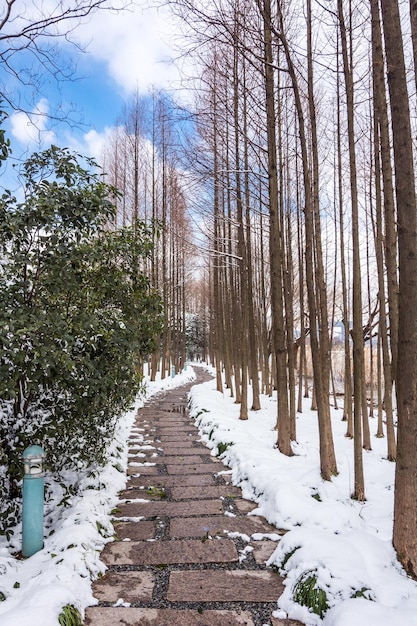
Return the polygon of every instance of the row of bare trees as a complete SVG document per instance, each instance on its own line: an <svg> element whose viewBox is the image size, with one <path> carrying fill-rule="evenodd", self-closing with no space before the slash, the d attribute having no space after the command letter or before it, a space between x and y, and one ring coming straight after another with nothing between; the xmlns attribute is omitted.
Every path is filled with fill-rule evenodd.
<svg viewBox="0 0 417 626"><path fill-rule="evenodd" d="M181 182L181 173L178 167L178 143L181 139L179 131L178 114L167 95L153 93L148 97L141 97L137 94L132 98L121 115L106 146L103 158L107 180L121 191L121 195L118 201L115 229L143 221L152 229L153 246L146 270L154 285L162 294L166 324L157 352L150 357L151 380L155 379L156 373L160 370L162 378L170 374L172 367L177 372L181 370L186 360L186 274L189 270L191 231L186 208L185 192Z"/></svg>
<svg viewBox="0 0 417 626"><path fill-rule="evenodd" d="M210 252L207 274L212 296L203 302L209 311L208 353L216 366L218 390L222 390L222 375L240 407L241 420L260 407L260 393L277 391L278 448L283 454L292 455L291 442L296 439L296 417L309 374L313 384L313 402L318 414L321 474L327 481L338 472L330 416L331 390L337 402L334 371L334 330L341 321L344 356L343 393L347 435L354 438L354 499L366 499L361 450L371 448L369 418L377 404L377 436L387 436L387 459L397 459L394 544L407 571L416 575L417 561L417 305L417 243L412 134L414 108L409 109L409 93L415 93L415 67L407 73L417 55L402 45L401 17L414 45L417 41L416 7L410 3L410 21L399 13L397 0L356 0L346 4L339 0L323 5L306 0L295 3L284 0L224 0L205 6L194 0L178 0L172 5L190 26L202 75L195 81L197 138L188 172L205 187L198 213L206 226ZM394 417L397 408L398 443L395 439Z"/></svg>
<svg viewBox="0 0 417 626"><path fill-rule="evenodd" d="M171 6L186 22L200 76L192 79L197 99L192 122L186 122L193 138L184 150L184 120L167 96L153 94L147 98L134 97L120 118L104 157L108 179L122 191L115 227L146 220L154 226L154 248L146 269L163 296L166 327L158 351L150 359L152 377L182 368L187 356L187 336L198 337L198 354L215 364L218 391L223 391L223 381L240 406L241 420L260 408L261 394L277 392L277 446L284 455L292 456L292 442L296 440L296 414L311 386L312 402L318 417L321 474L326 481L338 472L331 422L331 397L337 405L339 390L343 396L343 414L354 448L354 499L366 500L362 453L372 445L369 419L377 409L377 436L387 436L387 460L397 461L395 500L394 545L408 573L417 575L417 333L417 233L413 143L414 107L409 107L409 93L416 93L417 9L411 1L409 17L400 15L397 0L339 0L323 5L306 0L224 0L204 6L195 0L174 0ZM343 356L342 390L336 371L336 328L342 328L340 340ZM205 266L193 267L202 232L206 239ZM414 46L402 46L404 26ZM395 415L398 423L398 442L395 435Z"/></svg>

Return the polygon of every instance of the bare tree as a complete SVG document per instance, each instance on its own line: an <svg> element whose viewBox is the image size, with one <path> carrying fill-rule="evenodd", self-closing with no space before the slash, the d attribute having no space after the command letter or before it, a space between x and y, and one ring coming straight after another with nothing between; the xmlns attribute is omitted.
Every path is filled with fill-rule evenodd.
<svg viewBox="0 0 417 626"><path fill-rule="evenodd" d="M29 0L4 0L0 9L0 63L2 78L0 78L0 92L4 101L11 109L25 111L30 104L25 102L22 97L22 90L26 87L32 99L41 96L45 80L52 76L56 81L69 80L73 78L76 72L76 64L67 57L63 58L59 53L61 41L70 42L79 52L82 48L76 37L77 27L97 10L121 11L132 4L131 0L58 0L53 3L36 3ZM58 110L48 116L66 120L67 112ZM44 116L48 114L44 111L31 111L32 117L37 115Z"/></svg>

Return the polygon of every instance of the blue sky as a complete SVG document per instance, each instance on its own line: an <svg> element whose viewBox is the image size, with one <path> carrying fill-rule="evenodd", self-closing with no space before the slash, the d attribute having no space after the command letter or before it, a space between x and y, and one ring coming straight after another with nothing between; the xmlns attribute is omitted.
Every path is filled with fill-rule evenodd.
<svg viewBox="0 0 417 626"><path fill-rule="evenodd" d="M172 63L173 49L170 45L179 32L173 19L165 10L146 9L137 6L132 10L116 14L108 11L98 11L74 31L77 41L86 51L82 52L62 40L59 51L63 61L71 57L77 64L77 79L58 83L52 77L43 82L42 93L30 92L25 93L29 115L21 112L9 112L9 118L5 125L12 144L14 158L20 159L34 151L44 148L52 143L72 148L84 154L99 158L102 145L116 121L129 97L137 91L141 96L153 89L173 89L178 81L178 72ZM61 105L65 108L75 109L75 119L84 123L73 125L48 121L45 116L35 115L34 111L51 113ZM0 186L6 185L3 167L3 173Z"/></svg>

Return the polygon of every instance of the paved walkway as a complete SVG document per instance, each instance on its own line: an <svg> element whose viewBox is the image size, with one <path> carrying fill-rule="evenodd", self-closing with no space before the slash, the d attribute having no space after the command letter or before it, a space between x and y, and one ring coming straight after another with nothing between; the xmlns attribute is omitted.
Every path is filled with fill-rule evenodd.
<svg viewBox="0 0 417 626"><path fill-rule="evenodd" d="M241 498L241 490L231 485L222 462L212 458L208 449L198 441L198 431L186 413L187 395L193 383L153 396L139 412L130 436L130 458L127 489L120 494L120 503L115 514L116 541L106 545L101 557L108 567L107 574L92 586L99 604L86 610L85 626L261 626L294 626L300 622L271 618L282 588L282 580L274 570L266 568L265 562L278 543L263 536L278 532L264 518L246 515L256 505ZM197 382L210 379L206 372L199 371ZM253 537L249 543L242 538L242 534Z"/></svg>

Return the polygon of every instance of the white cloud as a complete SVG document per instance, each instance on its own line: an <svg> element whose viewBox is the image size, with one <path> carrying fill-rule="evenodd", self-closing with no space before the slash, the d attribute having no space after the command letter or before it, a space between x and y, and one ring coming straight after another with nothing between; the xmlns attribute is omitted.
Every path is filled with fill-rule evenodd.
<svg viewBox="0 0 417 626"><path fill-rule="evenodd" d="M107 64L110 75L127 94L137 89L141 93L145 93L151 88L166 88L179 80L178 72L172 61L173 51L170 42L177 31L172 15L169 15L167 10L154 8L140 9L136 7L134 11L127 10L116 14L109 11L101 11L94 14L88 24L82 25L77 30L77 38L84 40L91 55Z"/></svg>
<svg viewBox="0 0 417 626"><path fill-rule="evenodd" d="M110 141L115 129L112 127L107 126L100 132L93 129L85 133L80 137L73 134L64 137L64 142L69 148L71 150L81 155L93 158L99 163L102 161L103 153L105 147Z"/></svg>
<svg viewBox="0 0 417 626"><path fill-rule="evenodd" d="M106 127L102 132L98 132L95 130L91 130L85 134L83 137L85 149L84 153L92 157L97 161L100 162L102 159L104 147L109 141L113 131L112 127Z"/></svg>
<svg viewBox="0 0 417 626"><path fill-rule="evenodd" d="M31 113L21 111L13 113L10 117L11 132L14 137L23 144L40 144L38 145L54 143L55 135L52 130L47 129L49 106L48 101L43 97L37 104Z"/></svg>

